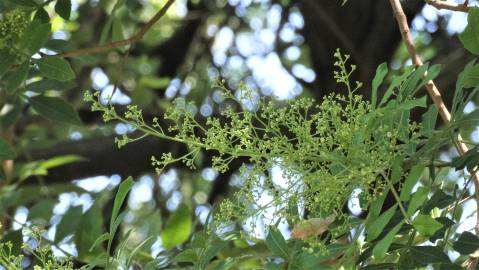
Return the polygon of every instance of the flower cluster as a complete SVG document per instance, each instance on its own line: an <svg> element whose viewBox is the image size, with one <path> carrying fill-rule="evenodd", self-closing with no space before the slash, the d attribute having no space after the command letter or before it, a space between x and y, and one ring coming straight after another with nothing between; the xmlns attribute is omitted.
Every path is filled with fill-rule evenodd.
<svg viewBox="0 0 479 270"><path fill-rule="evenodd" d="M102 111L106 120L115 119L129 123L132 127L148 135L186 144L190 151L183 156L175 157L170 153L163 153L160 159L153 157L152 162L159 174L169 164L180 161L193 168L198 155L203 149L217 154L212 157L213 167L220 172L228 170L230 162L239 158L248 160L238 174L242 181L242 187L233 197L225 201L217 217L219 221L243 220L253 216L273 216L272 224L280 218L294 222L303 216L297 213L307 211L309 217L325 217L340 214L342 207L355 191L360 190L364 207L388 185L393 165L398 158L406 158L412 145L417 143L416 124L393 120L395 113L384 114L372 109L369 103L354 93L362 84L351 85L349 78L355 67L346 65L349 56L342 56L338 51L336 65L340 69L334 74L337 82L345 85L349 95L336 94L328 96L319 104L309 98L299 98L284 106L265 98L255 99L247 87L241 85L239 94L235 95L219 80L214 87L222 90L225 106L218 117L208 117L204 123L196 115L192 105L178 98L163 116L165 121L155 118L151 124L146 123L138 107L130 106L124 116L119 116L111 106L103 106L88 93L85 100L93 102L92 109ZM272 177L272 168L280 169L282 175L279 180ZM136 139L125 136L117 141L122 145ZM166 120L173 124L164 129Z"/></svg>
<svg viewBox="0 0 479 270"><path fill-rule="evenodd" d="M5 13L3 19L0 20L0 49L8 49L8 50L12 49L19 39L23 34L28 25L29 21L29 16L27 12L18 9L14 9L7 13Z"/></svg>

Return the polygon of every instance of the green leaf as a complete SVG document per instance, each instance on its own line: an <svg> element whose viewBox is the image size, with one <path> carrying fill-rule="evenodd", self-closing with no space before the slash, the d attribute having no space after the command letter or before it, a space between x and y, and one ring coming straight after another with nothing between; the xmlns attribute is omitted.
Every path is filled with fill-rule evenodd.
<svg viewBox="0 0 479 270"><path fill-rule="evenodd" d="M57 243L64 239L65 237L69 235L74 234L78 227L79 226L82 215L82 206L75 206L69 208L62 218L56 229L55 237L53 242Z"/></svg>
<svg viewBox="0 0 479 270"><path fill-rule="evenodd" d="M475 60L472 60L466 65L464 69L459 75L456 82L451 111L452 116L452 120L455 121L456 119L460 119L463 113L463 109L459 109L463 106L465 106L464 99L464 82L466 77L469 72L470 69L474 66Z"/></svg>
<svg viewBox="0 0 479 270"><path fill-rule="evenodd" d="M429 237L429 240L434 243L436 241L440 239L444 238L445 233L448 228L455 224L455 222L450 219L446 217L439 217L435 219L438 222L442 224L442 226L433 236Z"/></svg>
<svg viewBox="0 0 479 270"><path fill-rule="evenodd" d="M462 43L464 47L472 53L478 55L479 53L479 9L478 7L470 9L468 17L468 22L467 26L463 32L459 36L459 38Z"/></svg>
<svg viewBox="0 0 479 270"><path fill-rule="evenodd" d="M441 70L442 66L443 65L437 64L436 64L432 66L428 69L428 72L426 76L424 77L423 81L426 82L430 80L434 80L439 74Z"/></svg>
<svg viewBox="0 0 479 270"><path fill-rule="evenodd" d="M404 222L405 221L403 221L399 223L389 231L387 235L376 244L373 249L373 255L377 260L381 260L386 254L394 238L401 228Z"/></svg>
<svg viewBox="0 0 479 270"><path fill-rule="evenodd" d="M201 262L203 265L207 265L217 254L227 246L227 242L220 239L216 239L210 243L202 254L201 258Z"/></svg>
<svg viewBox="0 0 479 270"><path fill-rule="evenodd" d="M383 193L383 194L379 196L370 204L368 217L366 218L369 220L373 220L377 218L381 212L382 206L386 197L386 192Z"/></svg>
<svg viewBox="0 0 479 270"><path fill-rule="evenodd" d="M35 14L34 19L35 20L39 21L43 23L49 23L50 19L49 15L48 14L45 10L45 9L41 7L37 9Z"/></svg>
<svg viewBox="0 0 479 270"><path fill-rule="evenodd" d="M457 170L461 170L467 167L469 171L472 171L474 167L476 167L479 163L479 146L475 146L467 151L464 155L456 157L452 160L451 165L453 167L457 169Z"/></svg>
<svg viewBox="0 0 479 270"><path fill-rule="evenodd" d="M15 62L16 57L8 52L8 50L4 49L5 50L0 50L0 76L3 76L10 68Z"/></svg>
<svg viewBox="0 0 479 270"><path fill-rule="evenodd" d="M32 91L40 93L45 91L48 90L54 90L58 91L70 89L75 85L71 82L60 82L56 80L50 79L44 79L42 80L36 81L28 84L25 88L29 91Z"/></svg>
<svg viewBox="0 0 479 270"><path fill-rule="evenodd" d="M425 63L425 64L419 67L417 67L415 71L409 76L405 82L401 85L399 93L402 98L407 98L413 96L414 96L415 92L417 89L418 83L419 83L429 67L429 63Z"/></svg>
<svg viewBox="0 0 479 270"><path fill-rule="evenodd" d="M107 232L98 237L89 249L89 252L91 252L100 244L110 239L110 234Z"/></svg>
<svg viewBox="0 0 479 270"><path fill-rule="evenodd" d="M420 164L419 164L412 167L401 189L400 200L403 201L408 201L410 197L410 194L413 188L418 182L421 175L425 168L425 166Z"/></svg>
<svg viewBox="0 0 479 270"><path fill-rule="evenodd" d="M37 21L33 21L28 27L25 31L23 35L19 45L20 49L30 56L38 52L40 48L44 47L50 36L51 25L48 23L41 24Z"/></svg>
<svg viewBox="0 0 479 270"><path fill-rule="evenodd" d="M458 251L459 253L463 255L467 255L472 253L479 249L479 237L478 237L472 233L467 231L466 231L461 234L456 242L454 242L453 246L454 250Z"/></svg>
<svg viewBox="0 0 479 270"><path fill-rule="evenodd" d="M462 86L465 88L473 88L479 85L479 65L473 65L463 71L464 72L464 76L462 82Z"/></svg>
<svg viewBox="0 0 479 270"><path fill-rule="evenodd" d="M450 261L447 255L443 253L443 252L440 248L433 246L416 246L414 247L410 247L411 254L413 259L417 264L422 265L426 265L432 263L450 263Z"/></svg>
<svg viewBox="0 0 479 270"><path fill-rule="evenodd" d="M17 170L16 176L21 182L29 177L36 175L47 175L49 169L61 166L67 164L80 161L85 161L85 159L79 156L73 155L66 155L62 156L57 156L47 160L43 161L42 160L38 161L34 161L23 164L21 164Z"/></svg>
<svg viewBox="0 0 479 270"><path fill-rule="evenodd" d="M28 214L28 220L32 221L35 223L34 224L43 226L49 224L50 219L52 215L53 209L53 208L57 202L56 200L52 199L46 199L40 201L30 208ZM42 223L38 223L39 220Z"/></svg>
<svg viewBox="0 0 479 270"><path fill-rule="evenodd" d="M271 226L270 226L268 235L266 239L266 245L271 252L276 256L279 256L285 259L289 257L288 247L286 242L281 233L275 227Z"/></svg>
<svg viewBox="0 0 479 270"><path fill-rule="evenodd" d="M37 62L41 73L50 79L54 79L60 81L68 81L74 79L75 75L70 65L66 60L56 57L47 56L42 58Z"/></svg>
<svg viewBox="0 0 479 270"><path fill-rule="evenodd" d="M189 207L185 204L181 204L175 212L171 216L168 220L164 229L161 235L161 239L164 246L167 250L172 248L184 242L188 239L192 229L192 222L189 211Z"/></svg>
<svg viewBox="0 0 479 270"><path fill-rule="evenodd" d="M55 5L55 12L60 15L63 19L68 20L70 19L71 7L71 0L57 0L56 4Z"/></svg>
<svg viewBox="0 0 479 270"><path fill-rule="evenodd" d="M124 40L125 38L123 27L123 25L120 19L115 17L113 20L112 27L112 40L113 42L116 41ZM121 51L125 51L128 46L122 46L117 48L120 50Z"/></svg>
<svg viewBox="0 0 479 270"><path fill-rule="evenodd" d="M236 258L226 258L223 260L219 261L213 270L228 270L233 269L232 267L236 264L237 260Z"/></svg>
<svg viewBox="0 0 479 270"><path fill-rule="evenodd" d="M173 260L175 262L183 262L183 263L187 262L194 263L198 261L199 259L199 258L196 252L192 249L188 249L184 250L174 257Z"/></svg>
<svg viewBox="0 0 479 270"><path fill-rule="evenodd" d="M70 104L61 99L57 97L36 96L29 99L29 103L36 112L45 117L53 121L69 124L77 125L81 125L81 121L77 113Z"/></svg>
<svg viewBox="0 0 479 270"><path fill-rule="evenodd" d="M109 37L110 31L112 31L112 27L113 21L116 17L115 16L116 11L125 4L125 0L117 0L111 12L109 17L102 30L100 38L100 44L104 44L107 40Z"/></svg>
<svg viewBox="0 0 479 270"><path fill-rule="evenodd" d="M81 161L86 161L86 159L80 156L71 154L73 155L67 155L57 156L41 162L39 163L39 167L46 170L68 164Z"/></svg>
<svg viewBox="0 0 479 270"><path fill-rule="evenodd" d="M392 165L391 176L391 183L396 184L400 180L402 173L402 168L401 166L403 162L404 158L403 156L396 156L394 160Z"/></svg>
<svg viewBox="0 0 479 270"><path fill-rule="evenodd" d="M406 100L398 105L397 109L405 110L407 111L412 109L416 107L423 107L423 108L427 107L427 96L424 96L418 99L414 99Z"/></svg>
<svg viewBox="0 0 479 270"><path fill-rule="evenodd" d="M145 247L148 242L157 237L151 236L150 236L148 237L140 243L136 245L136 247L131 250L127 260L126 263L126 265L132 265L133 260L143 247Z"/></svg>
<svg viewBox="0 0 479 270"><path fill-rule="evenodd" d="M123 221L123 220L127 213L126 209L125 211L120 212L116 218L116 219L111 221L110 226L110 233L111 235L115 235L119 226Z"/></svg>
<svg viewBox="0 0 479 270"><path fill-rule="evenodd" d="M448 195L441 190L437 190L433 195L423 206L421 210L425 213L429 213L432 209L436 207L440 209L444 208L450 205L455 202L455 198L453 196L449 195Z"/></svg>
<svg viewBox="0 0 479 270"><path fill-rule="evenodd" d="M134 184L132 177L128 177L127 179L123 181L120 185L117 193L115 197L112 213L110 221L110 232L111 232L117 229L113 227L117 219L119 212L128 193Z"/></svg>
<svg viewBox="0 0 479 270"><path fill-rule="evenodd" d="M443 227L443 225L432 218L431 216L427 215L420 214L416 216L417 217L413 220L412 224L414 227L421 235L426 236L432 236L437 231L441 228Z"/></svg>
<svg viewBox="0 0 479 270"><path fill-rule="evenodd" d="M8 77L6 84L6 90L10 92L14 92L25 80L27 76L29 69L29 62L27 61L19 66L16 70L12 71L12 75Z"/></svg>
<svg viewBox="0 0 479 270"><path fill-rule="evenodd" d="M121 21L120 19L115 17L113 20L112 27L112 41L117 41L125 39L122 22Z"/></svg>
<svg viewBox="0 0 479 270"><path fill-rule="evenodd" d="M435 105L431 105L426 113L423 114L422 119L422 130L421 128L422 133L426 135L426 136L430 136L435 127L437 121L438 111L436 106Z"/></svg>
<svg viewBox="0 0 479 270"><path fill-rule="evenodd" d="M471 130L468 132L472 132L476 127L479 123L479 110L477 109L473 111L472 112L462 116L458 121L456 118L456 124L457 122L462 131ZM479 88L476 89L479 90Z"/></svg>
<svg viewBox="0 0 479 270"><path fill-rule="evenodd" d="M100 43L100 45L105 43L109 36L111 29L112 29L113 17L114 16L110 15L107 21L103 27L100 37L99 45Z"/></svg>
<svg viewBox="0 0 479 270"><path fill-rule="evenodd" d="M168 78L162 78L151 75L146 75L141 77L138 83L139 87L142 87L156 89L161 89L165 88L169 85L171 80Z"/></svg>
<svg viewBox="0 0 479 270"><path fill-rule="evenodd" d="M410 73L411 69L412 68L406 67L406 71L402 74L398 76L393 76L391 82L390 84L389 82L389 86L381 100L380 105L380 106L386 103L393 94L394 93L394 89L398 87L410 76L411 72Z"/></svg>
<svg viewBox="0 0 479 270"><path fill-rule="evenodd" d="M14 159L16 156L16 154L12 147L4 140L0 138L0 160L7 160Z"/></svg>
<svg viewBox="0 0 479 270"><path fill-rule="evenodd" d="M191 247L194 248L200 249L206 246L207 244L207 238L208 236L203 232L198 232L200 233L196 233L192 236L192 240L190 242Z"/></svg>
<svg viewBox="0 0 479 270"><path fill-rule="evenodd" d="M46 48L53 51L58 52L70 50L74 49L73 48L68 40L58 39L51 39L45 44L45 48Z"/></svg>
<svg viewBox="0 0 479 270"><path fill-rule="evenodd" d="M416 268L416 264L412 258L411 251L410 253L409 249L405 249L400 252L400 255L398 263L398 269L401 270L415 269Z"/></svg>
<svg viewBox="0 0 479 270"><path fill-rule="evenodd" d="M5 235L4 234L0 240L0 243L9 243L9 241L12 245L11 254L14 255L18 255L22 252L23 238L22 229L18 230L12 231L8 231ZM10 253L7 248L7 247L3 246L4 250L6 253L4 254L8 254Z"/></svg>
<svg viewBox="0 0 479 270"><path fill-rule="evenodd" d="M377 67L375 76L372 82L372 95L371 100L372 108L374 109L376 108L377 100L377 92L379 87L383 81L388 72L388 68L387 63L382 63Z"/></svg>
<svg viewBox="0 0 479 270"><path fill-rule="evenodd" d="M408 216L412 216L416 211L423 203L427 198L429 191L430 190L425 187L419 187L415 193L413 195L410 202L409 206L407 210L407 214Z"/></svg>
<svg viewBox="0 0 479 270"><path fill-rule="evenodd" d="M397 208L397 204L396 206L392 207L378 217L369 222L366 223L366 237L368 242L370 242L377 238L383 231L383 230L388 223L391 219L395 212Z"/></svg>
<svg viewBox="0 0 479 270"><path fill-rule="evenodd" d="M317 254L306 251L304 251L299 254L294 256L288 264L292 266L288 269L306 270L327 269L323 264L321 263L329 258L326 256L320 256Z"/></svg>
<svg viewBox="0 0 479 270"><path fill-rule="evenodd" d="M86 260L90 261L100 256L104 256L104 249L101 245L94 248L93 254L90 254L89 250L97 239L103 234L104 222L102 210L103 208L103 203L97 200L96 200L92 207L80 217L76 217L79 221L78 227L74 235L74 243L77 249L78 253L78 258L81 260Z"/></svg>

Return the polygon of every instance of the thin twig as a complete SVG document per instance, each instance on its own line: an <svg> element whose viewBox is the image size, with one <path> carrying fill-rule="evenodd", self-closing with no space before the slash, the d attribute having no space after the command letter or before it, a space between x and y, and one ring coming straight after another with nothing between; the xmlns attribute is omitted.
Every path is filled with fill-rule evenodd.
<svg viewBox="0 0 479 270"><path fill-rule="evenodd" d="M111 49L120 47L132 44L137 42L143 38L143 37L156 22L165 15L170 6L174 3L175 0L168 0L166 4L141 28L136 34L129 38L122 40L111 42L100 46L74 50L57 54L56 56L61 57L74 57L84 55L88 55L100 53Z"/></svg>
<svg viewBox="0 0 479 270"><path fill-rule="evenodd" d="M438 9L444 9L454 11L465 12L467 13L473 7L468 5L468 1L467 0L462 4L450 3L452 2L447 1L429 0L425 0L426 3Z"/></svg>
<svg viewBox="0 0 479 270"><path fill-rule="evenodd" d="M390 0L390 1L394 14L399 26L403 40L411 57L414 64L418 67L424 65L416 50L410 30L408 25L407 18L403 10L400 0ZM446 106L437 87L433 81L430 80L426 82L426 88L429 95L433 101L439 112L443 121L446 125L450 123L451 119L451 115ZM479 176L476 172L473 177L473 180L475 188L475 195L477 207L476 214L476 223L475 227L476 235L479 235ZM458 135L455 145L458 151L462 155L469 150L466 144L462 142L462 138ZM477 264L477 259L476 262L470 262L474 265Z"/></svg>

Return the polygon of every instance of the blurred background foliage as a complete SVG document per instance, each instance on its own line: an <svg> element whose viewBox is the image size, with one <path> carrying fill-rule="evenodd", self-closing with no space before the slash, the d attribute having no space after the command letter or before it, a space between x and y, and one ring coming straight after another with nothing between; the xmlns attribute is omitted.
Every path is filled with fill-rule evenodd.
<svg viewBox="0 0 479 270"><path fill-rule="evenodd" d="M242 184L238 170L242 160L233 161L229 171L221 174L212 169L208 152L204 152L197 162L198 170L191 171L178 164L158 176L151 165L151 156L166 152L181 153L186 151L184 145L147 138L118 149L114 142L114 136L135 133L131 126L123 123L103 123L101 114L90 111L89 105L82 101L83 91L91 89L99 92L104 103L110 99L121 111L122 105L139 104L147 120L162 114L172 99L185 96L196 104L192 109L202 118L219 114L228 104L211 84L220 76L230 89L238 89L241 82L251 89L256 97L269 96L281 102L301 97L313 97L319 100L330 93L346 91L335 84L333 76L334 51L338 48L347 53L358 67L353 79L364 83L362 95L369 99L370 83L379 64L386 61L394 74L399 74L411 63L403 44L388 2L371 0L349 1L343 5L338 0L177 0L158 23L137 43L98 54L67 58L77 78L70 81L39 80L38 71L31 70L25 75L28 82L9 92L2 89L0 118L2 140L14 148L16 157L13 163L5 162L3 176L0 182L0 214L3 237L1 241L13 240L18 245L26 237L21 230L25 225L35 225L45 230L45 236L53 245L54 254L78 256L80 262L90 260L88 249L108 225L115 193L120 182L130 175L136 180L123 208L127 210L121 233L125 234L131 228L130 245L135 246L149 236L155 236L141 247L140 253L147 261L169 248L186 241L192 232L201 231L209 212L223 197L227 197ZM88 47L132 36L165 4L166 0L71 0L71 13L52 0L5 0L0 2L0 18L4 21L14 9L51 22L51 38L39 52L46 55ZM457 75L473 57L461 45L456 36L466 27L467 14L439 11L419 0L407 0L402 2L411 23L415 40L423 59L443 66L437 82L446 100L450 106ZM67 118L43 111L31 101L36 94L61 100ZM443 169L436 177L445 179L445 187L450 193L463 178L452 169ZM470 230L475 225L467 220L476 210L466 202L457 213L463 220L458 231ZM451 148L438 153L443 160L450 160L458 154ZM469 135L472 141L479 142L479 131L473 126ZM264 230L245 231L253 237L265 238ZM272 177L281 177L280 169L272 168ZM476 108L476 102L470 102L466 108L469 112ZM245 269L254 268L255 263L245 260ZM1 44L8 49L8 39L3 39ZM412 116L419 122L422 111ZM246 247L245 243L238 242L236 247ZM239 252L225 249L225 254Z"/></svg>

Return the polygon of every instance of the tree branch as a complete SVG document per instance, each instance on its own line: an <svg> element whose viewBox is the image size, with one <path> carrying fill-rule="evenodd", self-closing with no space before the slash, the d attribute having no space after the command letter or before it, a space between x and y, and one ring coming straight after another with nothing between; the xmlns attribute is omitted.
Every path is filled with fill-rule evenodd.
<svg viewBox="0 0 479 270"><path fill-rule="evenodd" d="M396 19L397 21L405 44L414 64L419 67L423 65L422 61L416 50L408 25L406 15L405 15L401 5L400 0L390 0L391 5ZM446 106L437 87L434 82L434 81L430 80L426 82L426 88L428 93L438 110L444 123L449 124L451 120L451 115ZM475 188L475 195L477 207L477 211L479 211L479 176L476 172L473 177L473 180ZM465 143L464 144L462 139L459 134L455 145L459 153L462 155L469 150ZM476 235L479 235L479 213L476 213L476 225L475 227ZM477 263L477 258L470 258L473 266L474 264L474 270ZM472 262L473 259L476 262Z"/></svg>
<svg viewBox="0 0 479 270"><path fill-rule="evenodd" d="M467 0L462 4L450 3L452 2L447 1L429 0L425 0L426 3L438 9L444 9L453 11L466 12L466 13L473 7L468 5L468 1Z"/></svg>
<svg viewBox="0 0 479 270"><path fill-rule="evenodd" d="M174 2L176 0L168 0L166 4L141 28L136 34L129 38L122 40L111 42L100 46L81 49L60 53L55 56L62 57L74 57L84 55L95 54L110 50L111 49L116 48L135 43L142 39L143 37L148 31L158 20L164 16L169 8Z"/></svg>

